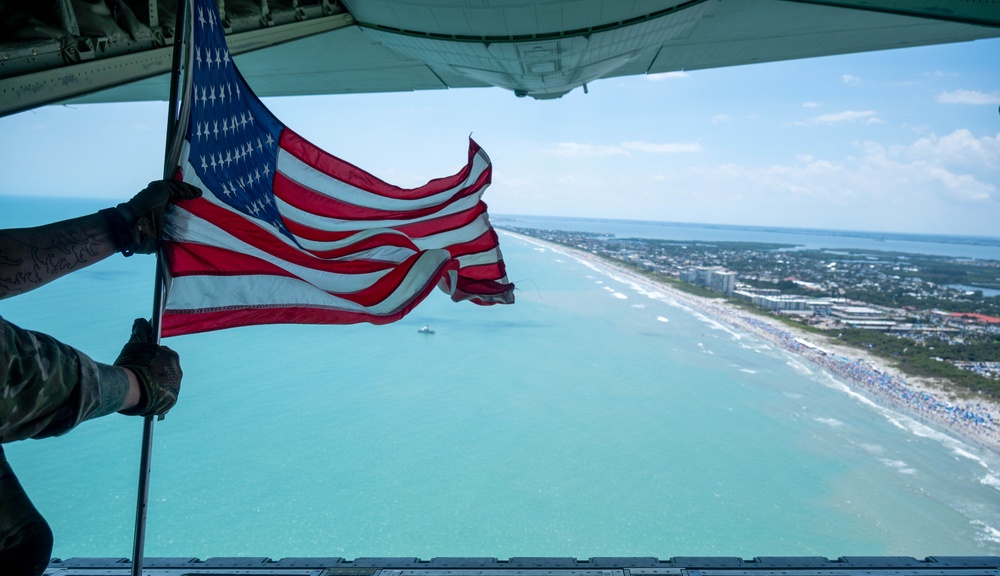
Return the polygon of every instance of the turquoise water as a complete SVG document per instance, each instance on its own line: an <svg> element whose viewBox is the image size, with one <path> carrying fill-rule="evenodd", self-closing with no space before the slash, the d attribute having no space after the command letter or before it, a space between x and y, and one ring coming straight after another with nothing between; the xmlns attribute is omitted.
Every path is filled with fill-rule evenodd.
<svg viewBox="0 0 1000 576"><path fill-rule="evenodd" d="M744 333L726 328L664 297L648 293L560 253L505 235L501 239L511 278L520 286L515 306L482 308L434 294L407 318L391 326L279 326L247 328L165 340L181 354L185 376L180 403L155 429L147 556L417 556L603 556L908 555L1000 555L1000 459L897 413L876 407L823 372ZM65 437L7 445L13 467L56 533L56 556L130 557L141 421L114 415L85 423ZM148 315L152 290L152 259L116 257L19 298L0 301L0 315L17 324L51 333L101 360L113 360L135 316ZM26 223L19 211L30 209L38 222L97 208L86 203L48 206L0 198L0 226ZM425 323L436 329L431 336L416 333Z"/></svg>

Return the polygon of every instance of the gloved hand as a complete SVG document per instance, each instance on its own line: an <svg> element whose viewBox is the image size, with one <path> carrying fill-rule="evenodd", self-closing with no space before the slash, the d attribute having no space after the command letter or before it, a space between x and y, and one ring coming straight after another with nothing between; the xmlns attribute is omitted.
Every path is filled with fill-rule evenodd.
<svg viewBox="0 0 1000 576"><path fill-rule="evenodd" d="M153 343L153 332L149 321L140 318L134 321L131 338L113 364L131 370L139 381L140 399L137 405L130 409L119 411L123 414L144 416L155 415L161 416L171 409L177 401L182 375L178 354L170 349Z"/></svg>
<svg viewBox="0 0 1000 576"><path fill-rule="evenodd" d="M162 228L162 216L168 204L182 200L194 199L201 196L201 190L194 186L177 180L162 180L152 182L129 201L118 205L116 209L124 219L127 235L132 246L118 246L119 250L128 255L132 253L150 254L155 252Z"/></svg>

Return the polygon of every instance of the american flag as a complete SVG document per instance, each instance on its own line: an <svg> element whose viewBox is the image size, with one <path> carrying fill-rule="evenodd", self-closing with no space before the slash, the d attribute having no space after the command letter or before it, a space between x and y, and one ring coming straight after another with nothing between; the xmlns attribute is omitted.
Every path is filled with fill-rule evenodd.
<svg viewBox="0 0 1000 576"><path fill-rule="evenodd" d="M179 148L178 177L202 189L203 197L170 207L165 218L163 251L167 291L161 325L163 337L249 325L279 323L340 324L367 322L382 324L403 318L438 285L456 301L467 300L480 304L512 303L514 285L508 281L496 234L491 226L481 196L491 180L492 168L487 154L470 138L467 164L457 173L410 190L393 186L314 146L278 121L254 95L232 61L213 0L195 0L187 87L183 103L188 127Z"/></svg>

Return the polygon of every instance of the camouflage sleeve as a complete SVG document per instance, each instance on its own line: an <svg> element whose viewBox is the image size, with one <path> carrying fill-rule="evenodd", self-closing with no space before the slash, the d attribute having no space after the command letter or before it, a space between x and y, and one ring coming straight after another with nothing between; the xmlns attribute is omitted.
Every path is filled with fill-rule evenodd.
<svg viewBox="0 0 1000 576"><path fill-rule="evenodd" d="M45 334L21 329L0 318L0 443L29 438L40 438L63 434L85 420L112 412L122 405L128 385L127 377L122 369L96 362L77 350Z"/></svg>

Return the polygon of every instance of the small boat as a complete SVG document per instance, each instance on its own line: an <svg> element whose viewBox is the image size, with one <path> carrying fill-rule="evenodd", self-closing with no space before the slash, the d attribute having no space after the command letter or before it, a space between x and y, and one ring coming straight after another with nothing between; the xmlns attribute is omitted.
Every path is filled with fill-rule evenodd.
<svg viewBox="0 0 1000 576"><path fill-rule="evenodd" d="M417 333L426 334L435 334L434 330L429 327L429 325L425 325L417 331L419 332Z"/></svg>

